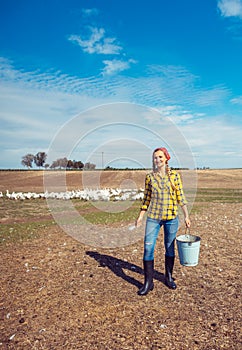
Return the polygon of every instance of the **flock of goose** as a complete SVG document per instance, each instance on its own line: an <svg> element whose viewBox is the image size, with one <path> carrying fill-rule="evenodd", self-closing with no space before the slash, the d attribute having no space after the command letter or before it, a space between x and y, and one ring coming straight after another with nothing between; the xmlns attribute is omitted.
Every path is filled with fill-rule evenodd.
<svg viewBox="0 0 242 350"><path fill-rule="evenodd" d="M50 192L46 191L42 193L28 192L14 192L10 193L8 189L5 193L0 192L0 198L6 198L14 200L39 199L39 198L46 199L59 199L63 200L78 199L88 201L111 201L109 200L118 201L131 200L133 201L143 199L144 193L144 189L123 189L115 188L117 189L108 188L103 189L89 189L77 190L58 192Z"/></svg>

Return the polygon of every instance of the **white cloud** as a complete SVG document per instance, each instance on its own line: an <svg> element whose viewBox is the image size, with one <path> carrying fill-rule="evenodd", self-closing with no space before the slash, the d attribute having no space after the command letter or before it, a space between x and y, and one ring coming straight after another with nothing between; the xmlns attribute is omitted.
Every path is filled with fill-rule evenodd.
<svg viewBox="0 0 242 350"><path fill-rule="evenodd" d="M242 145L241 138L242 128L238 125L231 125L230 120L224 119L221 115L220 117L213 117L200 119L191 124L185 124L181 126L181 130L188 142L194 154L197 155L197 165L199 166L219 167L223 168L230 167L237 167L241 166L241 155Z"/></svg>
<svg viewBox="0 0 242 350"><path fill-rule="evenodd" d="M231 104L229 112L223 111L227 117L215 118L216 109L219 103L223 103L227 98L230 92L224 87L212 87L208 89L203 89L197 84L198 80L181 67L156 67L156 73L137 78L133 78L125 76L114 76L110 79L104 76L84 78L71 77L60 72L27 72L17 69L7 59L1 59L2 70L0 66L1 83L0 87L1 159L0 164L10 164L8 159L15 156L15 164L19 164L19 155L45 150L59 129L74 116L83 111L94 106L104 105L113 102L125 101L131 103L155 108L160 112L160 116L149 112L146 116L141 113L126 111L124 104L117 112L117 106L112 107L112 103L100 116L91 110L83 115L76 131L93 128L96 121L108 123L122 120L128 122L134 118L137 125L146 122L147 128L156 126L161 129L160 119L167 118L173 121L176 128L180 129L187 141L192 147L192 151L199 154L204 166L214 166L222 163L227 166L239 166L239 154L241 154L241 129L231 115ZM241 106L241 96L238 97L230 100L234 105L235 110ZM162 137L166 140L172 139L174 129L170 128ZM152 134L149 139L144 138L147 145L155 145ZM227 156L225 152L235 152L232 157ZM19 154L18 149L26 149L24 154ZM140 140L143 140L143 134L140 130ZM103 134L101 140L106 140L106 134ZM71 132L67 134L72 137Z"/></svg>
<svg viewBox="0 0 242 350"><path fill-rule="evenodd" d="M102 72L103 75L112 75L128 69L130 68L131 64L131 63L135 63L135 61L130 59L131 60L126 61L120 60L104 60L103 62L105 66Z"/></svg>
<svg viewBox="0 0 242 350"><path fill-rule="evenodd" d="M87 8L89 9L85 8L87 9L82 9L82 13L84 17L87 17L94 16L98 15L99 11L97 8Z"/></svg>
<svg viewBox="0 0 242 350"><path fill-rule="evenodd" d="M240 105L242 105L242 96L237 96L239 97L236 97L232 99L231 98L231 103L237 105L235 104Z"/></svg>
<svg viewBox="0 0 242 350"><path fill-rule="evenodd" d="M178 125L186 123L194 123L194 121L206 116L205 115L204 113L192 113L191 111L183 110L185 109L181 106L172 105L172 106L159 107L158 109L161 115L161 117L163 117L171 119L174 123Z"/></svg>
<svg viewBox="0 0 242 350"><path fill-rule="evenodd" d="M193 98L194 98L196 103L200 106L211 106L226 100L230 95L230 90L225 86L215 86L213 87L201 90L196 90L198 91L194 92Z"/></svg>
<svg viewBox="0 0 242 350"><path fill-rule="evenodd" d="M104 60L106 66L101 76L95 77L80 78L73 76L69 76L58 71L50 71L44 73L18 70L7 60L3 58L0 61L0 78L5 89L11 83L11 93L13 98L14 91L13 86L22 89L22 92L32 90L34 97L34 92L40 90L44 92L50 91L54 93L63 93L62 98L68 98L68 95L75 96L81 96L95 100L95 101L103 99L109 102L126 99L125 101L150 105L155 107L180 105L208 107L214 106L215 107L230 97L230 91L224 86L216 86L208 88L202 88L199 84L199 80L193 75L182 67L168 66L160 66L152 67L146 75L140 77L118 76L113 75L112 80L108 79L110 74L126 69L137 62L131 59L126 61L118 60ZM15 96L15 100L19 97Z"/></svg>
<svg viewBox="0 0 242 350"><path fill-rule="evenodd" d="M53 90L46 90L41 88L37 88L37 83L33 89L30 80L29 87L25 80L21 81L0 82L0 103L1 107L0 112L0 167L18 167L22 156L28 153L35 154L39 151L46 151L60 128L75 115L86 108L103 103L103 100L79 95L62 92L53 92ZM82 120L83 127L88 121ZM46 84L40 82L41 87Z"/></svg>
<svg viewBox="0 0 242 350"><path fill-rule="evenodd" d="M219 0L218 3L218 7L223 17L239 17L241 20L242 18L242 1L240 0Z"/></svg>
<svg viewBox="0 0 242 350"><path fill-rule="evenodd" d="M82 36L78 35L73 35L69 36L69 40L74 43L78 44L82 49L85 52L91 54L110 54L114 55L118 54L122 51L122 47L117 43L117 39L112 37L107 37L104 29L102 28L98 28L90 27L90 35L88 39L83 39Z"/></svg>
<svg viewBox="0 0 242 350"><path fill-rule="evenodd" d="M182 110L182 108L178 106L161 106L156 108L159 113L160 114L154 113L155 114L149 113L144 118L151 124L163 125L165 123L169 120L176 124L177 125L182 124L185 122L193 122L195 115L191 114L186 111Z"/></svg>
<svg viewBox="0 0 242 350"><path fill-rule="evenodd" d="M117 38L108 36L104 28L100 28L88 25L90 26L84 27L84 30L89 30L89 35L85 35L83 32L81 35L70 35L68 38L69 41L80 46L83 52L90 54L105 55L121 55L125 56L123 48L118 42ZM104 67L101 72L102 75L113 75L122 71L126 70L130 68L131 63L136 63L136 61L132 59L125 60L121 59L107 59L103 61ZM83 12L84 16L89 16L98 14L97 9L84 9Z"/></svg>

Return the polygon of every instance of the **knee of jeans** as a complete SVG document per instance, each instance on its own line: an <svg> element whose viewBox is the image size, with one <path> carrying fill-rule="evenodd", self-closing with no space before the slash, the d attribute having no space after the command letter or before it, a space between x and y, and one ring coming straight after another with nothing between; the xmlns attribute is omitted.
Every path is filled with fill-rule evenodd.
<svg viewBox="0 0 242 350"><path fill-rule="evenodd" d="M168 239L164 241L164 243L166 250L171 250L171 251L175 249L175 240L168 240Z"/></svg>
<svg viewBox="0 0 242 350"><path fill-rule="evenodd" d="M145 252L149 252L148 253L153 251L154 250L153 245L151 242L145 242L145 244L144 248Z"/></svg>
<svg viewBox="0 0 242 350"><path fill-rule="evenodd" d="M147 260L152 260L154 255L154 250L153 246L151 242L147 242L145 243L144 252L144 259Z"/></svg>

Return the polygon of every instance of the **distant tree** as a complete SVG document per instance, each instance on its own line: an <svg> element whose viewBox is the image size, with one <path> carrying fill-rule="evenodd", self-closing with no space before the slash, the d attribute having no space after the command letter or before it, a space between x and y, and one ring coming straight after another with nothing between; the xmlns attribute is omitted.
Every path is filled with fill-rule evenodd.
<svg viewBox="0 0 242 350"><path fill-rule="evenodd" d="M66 168L68 163L68 161L66 157L62 158L60 158L54 161L53 162L50 168Z"/></svg>
<svg viewBox="0 0 242 350"><path fill-rule="evenodd" d="M53 161L50 167L52 169L54 169L58 167L58 163L56 159L55 161Z"/></svg>
<svg viewBox="0 0 242 350"><path fill-rule="evenodd" d="M66 168L68 163L68 159L65 157L63 158L58 159L60 167L61 168Z"/></svg>
<svg viewBox="0 0 242 350"><path fill-rule="evenodd" d="M25 166L29 168L32 168L33 160L34 162L35 156L32 154L28 154L22 157L22 159L21 163L24 167Z"/></svg>
<svg viewBox="0 0 242 350"><path fill-rule="evenodd" d="M50 167L51 169L55 169L57 168L62 169L60 168L73 169L83 169L84 165L81 161L69 160L65 157L64 158L60 158L54 161L53 162ZM95 168L95 165L93 164L90 165Z"/></svg>
<svg viewBox="0 0 242 350"><path fill-rule="evenodd" d="M34 157L34 161L36 165L36 166L41 167L43 167L47 157L47 154L44 152L38 152Z"/></svg>
<svg viewBox="0 0 242 350"><path fill-rule="evenodd" d="M73 168L73 164L74 164L72 160L68 160L66 167L66 168L71 169Z"/></svg>
<svg viewBox="0 0 242 350"><path fill-rule="evenodd" d="M89 162L87 163L85 163L84 168L86 170L94 170L96 167L96 165Z"/></svg>
<svg viewBox="0 0 242 350"><path fill-rule="evenodd" d="M76 169L83 169L84 165L81 161L73 161L73 168Z"/></svg>

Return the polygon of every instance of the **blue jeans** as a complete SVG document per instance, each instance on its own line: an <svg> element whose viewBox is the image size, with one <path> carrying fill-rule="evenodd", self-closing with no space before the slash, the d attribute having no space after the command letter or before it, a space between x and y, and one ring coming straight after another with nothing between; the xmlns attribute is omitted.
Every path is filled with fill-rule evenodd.
<svg viewBox="0 0 242 350"><path fill-rule="evenodd" d="M144 242L144 252L143 259L147 261L154 260L154 252L156 243L159 233L161 227L164 226L164 236L165 256L175 257L175 240L179 225L178 216L174 219L168 220L158 220L152 219L148 217L146 221L145 235Z"/></svg>

